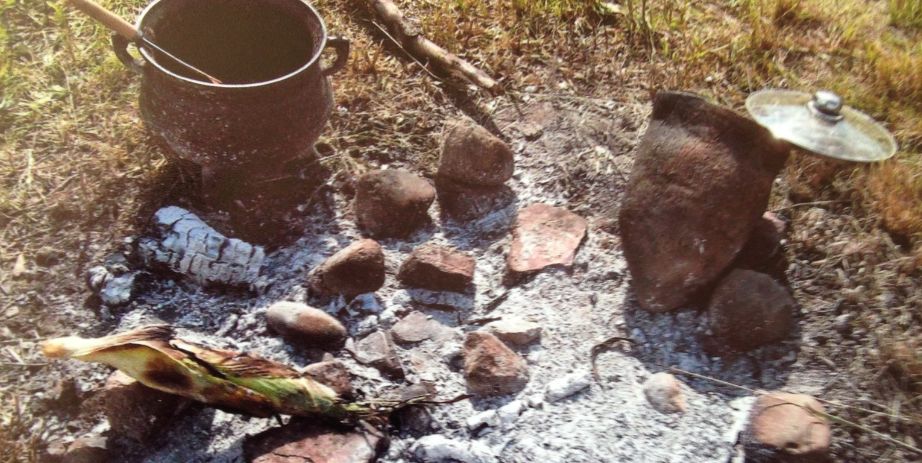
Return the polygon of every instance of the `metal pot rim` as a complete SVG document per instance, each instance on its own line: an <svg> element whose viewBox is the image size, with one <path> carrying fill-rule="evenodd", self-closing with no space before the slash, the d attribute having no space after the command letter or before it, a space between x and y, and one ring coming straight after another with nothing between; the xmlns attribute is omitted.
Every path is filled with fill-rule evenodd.
<svg viewBox="0 0 922 463"><path fill-rule="evenodd" d="M175 79L194 85L211 88L239 88L243 89L264 87L284 81L301 73L313 66L318 62L327 42L328 36L326 25L323 19L314 7L305 0L293 0L303 4L316 19L320 26L321 32L321 40L314 53L306 64L287 74L270 80L244 84L217 84L186 77L171 71L160 64L142 46L138 49L146 61L154 66L161 72ZM138 17L135 26L137 30L141 31L142 25L148 13L154 8L165 0L153 0L148 6L144 8Z"/></svg>

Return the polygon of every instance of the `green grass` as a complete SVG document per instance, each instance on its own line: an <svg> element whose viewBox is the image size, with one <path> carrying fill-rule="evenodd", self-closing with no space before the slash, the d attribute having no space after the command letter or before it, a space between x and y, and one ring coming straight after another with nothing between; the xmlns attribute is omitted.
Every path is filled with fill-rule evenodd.
<svg viewBox="0 0 922 463"><path fill-rule="evenodd" d="M918 0L889 0L889 5L890 17L893 24L900 27L911 27L918 28L922 27L922 3Z"/></svg>
<svg viewBox="0 0 922 463"><path fill-rule="evenodd" d="M919 0L681 0L674 1L482 0L407 0L399 2L408 16L418 19L426 36L499 77L514 95L529 87L544 93L564 92L604 98L646 99L652 89L684 89L701 93L718 102L739 109L748 93L768 86L806 90L830 88L843 94L849 103L880 119L897 135L902 149L896 160L876 166L831 166L795 156L784 178L809 201L831 199L848 203L862 227L878 225L916 245L922 257L922 64ZM136 107L139 79L121 66L110 50L108 32L64 6L61 0L0 0L0 268L9 268L20 253L29 256L45 246L87 253L86 262L99 262L110 244L135 231L146 196L169 180L168 163L144 132ZM350 0L316 0L332 31L353 38L352 60L346 70L334 77L337 104L347 111L336 111L323 140L338 156L339 165L359 170L372 159L403 163L431 172L438 155L438 133L445 119L459 114L448 80L435 80L380 35L361 3ZM102 3L127 18L134 18L146 0L106 0ZM876 296L897 285L899 277L880 281L861 304L877 307ZM0 441L22 440L21 427L0 429ZM475 96L465 103L475 110L490 103ZM75 284L73 275L60 275L55 284ZM892 330L911 334L911 325L904 321ZM870 375L882 366L869 362Z"/></svg>

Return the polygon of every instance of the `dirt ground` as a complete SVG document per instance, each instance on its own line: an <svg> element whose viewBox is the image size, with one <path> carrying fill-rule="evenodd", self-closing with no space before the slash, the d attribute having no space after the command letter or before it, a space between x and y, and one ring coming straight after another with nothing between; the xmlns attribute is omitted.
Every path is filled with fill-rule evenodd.
<svg viewBox="0 0 922 463"><path fill-rule="evenodd" d="M267 301L299 296L302 277L312 266L354 235L343 186L359 172L380 166L405 167L432 177L444 123L454 117L469 116L514 142L523 138L508 126L546 103L558 114L576 114L581 132L569 133L563 145L548 147L535 159L518 159L528 176L516 180L515 190L526 200L552 201L590 219L592 237L578 257L590 270L574 275L546 274L526 284L524 291L536 291L558 279L575 278L574 287L556 290L619 295L627 283L592 280L604 269L592 267L596 251L602 265L616 266L617 258L594 239L617 240L615 224L619 187L630 172L632 150L644 126L651 90L669 87L699 91L738 109L745 93L766 84L783 84L783 78L757 79L745 89L740 68L725 65L697 80L684 80L668 61L650 57L664 48L649 47L645 34L622 35L633 26L618 18L500 7L494 16L475 2L414 2L405 8L435 39L501 77L509 95L494 98L443 77L434 77L387 39L361 2L326 0L315 2L333 30L354 40L350 65L333 79L337 106L318 147L329 176L327 210L318 206L295 223L303 229L272 249L278 285L262 297L202 290L181 280L160 276L143 297L124 308L108 309L91 296L84 282L86 271L116 252L131 249L126 239L142 235L154 210L172 203L200 211L211 224L231 235L237 233L222 214L202 211L194 178L171 163L146 135L136 108L138 80L110 55L106 34L55 2L29 8L14 0L4 7L4 44L11 63L30 70L33 77L26 92L5 73L0 128L3 132L3 203L0 212L0 427L1 461L37 461L49 441L89 431L96 423L77 420L80 402L107 377L105 368L69 362L47 362L35 348L42 339L63 334L101 335L156 318L176 324L193 336L217 332L206 340L301 364L316 359L294 351L264 333L256 316ZM790 222L787 275L801 308L795 362L783 361L788 351L766 352L747 359L727 379L757 388L791 388L836 403L833 454L838 461L922 461L922 456L893 443L889 438L917 447L922 440L922 397L918 392L919 359L891 357L894 344L921 339L922 271L911 234L894 232L864 199L862 174L796 154L788 173L778 180L770 208ZM649 317L621 300L610 314L649 336L668 338L696 330L694 307L674 317ZM178 424L174 436L209 425L218 430L256 431L272 423L242 423L233 417L196 408ZM503 252L507 224L471 224L488 242L468 242L492 269ZM185 449L168 436L150 447L132 449L132 458L172 461ZM652 342L635 355L644 368L677 362L672 351ZM549 344L545 354L586 350L562 340ZM458 420L472 410L457 408L437 412L444 421ZM692 381L697 393L733 396L731 392ZM106 3L132 17L142 2ZM463 225L448 224L441 237L469 236ZM919 146L904 123L898 136L910 149ZM201 441L217 452L234 446L204 436ZM597 315L593 322L618 333L617 321ZM397 263L406 245L394 242L388 252ZM385 303L405 304L396 292L384 292ZM490 299L495 285L491 280L476 297ZM801 78L795 83L808 86L817 79ZM36 50L23 50L19 44L39 45ZM361 320L350 320L350 329L359 329ZM602 359L617 367L622 359Z"/></svg>

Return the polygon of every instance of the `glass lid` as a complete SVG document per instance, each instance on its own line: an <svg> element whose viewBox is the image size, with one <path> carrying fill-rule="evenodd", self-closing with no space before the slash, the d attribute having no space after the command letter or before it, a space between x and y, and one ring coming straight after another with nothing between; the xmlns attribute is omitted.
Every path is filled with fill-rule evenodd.
<svg viewBox="0 0 922 463"><path fill-rule="evenodd" d="M746 99L746 108L755 121L770 130L776 138L784 140L813 153L837 159L856 162L875 162L891 158L897 151L897 144L893 136L875 120L861 112L843 104L840 96L828 91L819 91L812 95L797 91L769 89L754 93Z"/></svg>

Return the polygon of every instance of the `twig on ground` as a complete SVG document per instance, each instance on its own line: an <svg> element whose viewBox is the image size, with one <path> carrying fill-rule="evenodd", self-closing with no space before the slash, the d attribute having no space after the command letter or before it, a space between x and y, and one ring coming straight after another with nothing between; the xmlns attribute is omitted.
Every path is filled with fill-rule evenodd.
<svg viewBox="0 0 922 463"><path fill-rule="evenodd" d="M597 370L596 361L598 355L614 347L615 344L622 341L627 342L633 345L637 345L633 339L624 337L614 336L594 346L591 351L591 366L593 378L596 382L600 382L600 377Z"/></svg>
<svg viewBox="0 0 922 463"><path fill-rule="evenodd" d="M382 21L386 24L391 33L386 35L393 40L404 50L411 54L421 57L458 78L483 89L493 95L500 95L504 93L502 86L483 71L431 41L421 35L418 27L406 19L398 7L391 0L366 0Z"/></svg>

